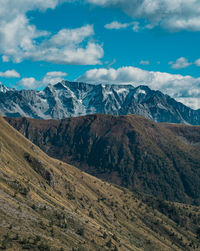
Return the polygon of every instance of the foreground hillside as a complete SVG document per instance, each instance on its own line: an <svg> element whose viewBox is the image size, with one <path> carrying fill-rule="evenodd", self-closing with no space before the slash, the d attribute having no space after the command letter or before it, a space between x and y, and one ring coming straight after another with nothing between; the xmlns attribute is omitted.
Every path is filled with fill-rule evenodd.
<svg viewBox="0 0 200 251"><path fill-rule="evenodd" d="M200 125L200 110L194 110L166 95L159 91L152 90L147 86L140 85L142 86L135 87L132 85L124 85L100 84L96 85L78 82L63 81L54 85L48 85L43 91L29 90L20 90L10 89L0 84L0 115L10 117L25 117L45 119L62 119L68 117L73 117L87 115L96 113L117 115L138 114L157 122L167 122Z"/></svg>
<svg viewBox="0 0 200 251"><path fill-rule="evenodd" d="M125 250L197 250L199 246L200 230L198 227L200 218L199 207L190 206L159 200L116 187L82 172L74 167L49 157L9 125L4 119L0 118L0 225L0 246L2 250L59 250Z"/></svg>
<svg viewBox="0 0 200 251"><path fill-rule="evenodd" d="M9 123L22 133L29 139L51 156L70 163L91 174L108 181L133 190L137 190L154 195L160 198L179 202L200 204L200 156L198 146L200 142L200 127L183 126L179 126L167 124L158 124L137 115L120 116L102 115L91 115L89 116L80 117L61 120L37 120L25 118L6 118ZM185 138L193 138L197 141L193 144Z"/></svg>

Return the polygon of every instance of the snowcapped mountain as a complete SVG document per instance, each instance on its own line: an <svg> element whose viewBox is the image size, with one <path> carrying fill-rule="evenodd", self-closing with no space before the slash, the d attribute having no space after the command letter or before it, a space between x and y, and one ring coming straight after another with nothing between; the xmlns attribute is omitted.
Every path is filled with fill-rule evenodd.
<svg viewBox="0 0 200 251"><path fill-rule="evenodd" d="M0 92L6 93L4 92L10 91L8 90L10 89L5 86L0 82Z"/></svg>
<svg viewBox="0 0 200 251"><path fill-rule="evenodd" d="M84 83L63 81L54 85L48 85L43 91L27 90L23 90L19 91L0 85L0 116L21 117L23 116L28 117L46 119L62 119L66 117L73 117L97 113L118 115L135 114L139 114L149 119L159 122L167 122L191 124L195 125L200 124L200 110L194 110L176 101L167 95L165 95L159 91L154 91L146 86L135 87L131 85L107 85L103 84L95 85Z"/></svg>

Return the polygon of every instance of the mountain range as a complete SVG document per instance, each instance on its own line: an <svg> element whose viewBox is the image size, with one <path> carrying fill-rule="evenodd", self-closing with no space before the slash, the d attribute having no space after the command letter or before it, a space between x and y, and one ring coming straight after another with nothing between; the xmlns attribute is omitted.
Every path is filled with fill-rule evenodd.
<svg viewBox="0 0 200 251"><path fill-rule="evenodd" d="M200 214L197 206L186 205L164 201L159 199L112 185L87 174L70 165L51 158L44 153L36 146L24 137L12 127L2 118L0 118L0 240L0 250L20 250L73 251L143 251L159 250L168 251L174 250L181 251L189 251L198 250L199 246L200 231L199 226Z"/></svg>
<svg viewBox="0 0 200 251"><path fill-rule="evenodd" d="M49 85L43 91L27 90L19 91L0 85L0 114L6 117L0 119L0 250L17 250L93 251L164 250L180 250L191 251L199 249L200 229L200 216L199 212L200 198L200 141L199 110L193 110L158 91L151 90L146 86L133 87L132 85L92 85L84 83L64 81L55 85Z"/></svg>
<svg viewBox="0 0 200 251"><path fill-rule="evenodd" d="M138 115L128 115L118 116L99 114L91 115L74 118L69 118L61 120L44 120L25 118L5 118L9 123L20 132L49 155L53 157L74 165L82 170L109 182L128 188L133 191L139 191L156 196L161 199L165 199L185 203L200 204L200 126L177 125L173 124L157 123Z"/></svg>
<svg viewBox="0 0 200 251"><path fill-rule="evenodd" d="M54 85L48 85L43 91L29 90L20 90L10 89L2 85L0 87L0 116L17 117L25 117L45 119L62 119L68 117L74 117L98 113L103 114L121 115L134 114L138 114L156 122L161 122L180 123L196 125L200 125L200 110L194 110L188 107L159 91L155 91L146 86L141 86L135 87L131 85L110 85L101 84L95 85L77 82L63 81Z"/></svg>

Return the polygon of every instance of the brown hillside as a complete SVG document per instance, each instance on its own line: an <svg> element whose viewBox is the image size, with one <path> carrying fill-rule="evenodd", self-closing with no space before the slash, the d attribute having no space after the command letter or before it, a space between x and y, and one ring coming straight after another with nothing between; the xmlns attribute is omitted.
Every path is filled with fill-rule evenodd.
<svg viewBox="0 0 200 251"><path fill-rule="evenodd" d="M121 186L134 190L141 191L167 200L198 204L200 203L200 158L199 149L193 144L188 144L183 136L184 132L188 135L187 130L182 130L181 138L173 127L165 124L158 124L137 115L120 116L104 115L91 115L82 117L70 118L63 120L38 120L23 118L6 118L8 122L12 125L34 143L51 156L74 165L87 172L98 177ZM193 136L198 142L198 137ZM200 135L197 129L196 134ZM189 133L192 134L192 129Z"/></svg>
<svg viewBox="0 0 200 251"><path fill-rule="evenodd" d="M88 250L92 251L97 250L127 250L194 250L199 248L198 238L200 238L198 228L200 216L198 207L190 206L163 201L133 193L125 189L118 188L82 172L74 167L49 157L10 126L1 117L0 119L0 218L0 244L1 250L50 250L54 251L69 250Z"/></svg>
<svg viewBox="0 0 200 251"><path fill-rule="evenodd" d="M178 124L162 123L162 126L167 127L165 128L169 129L175 134L181 138L181 139L186 141L186 143L188 143L194 146L200 147L200 126L194 126Z"/></svg>

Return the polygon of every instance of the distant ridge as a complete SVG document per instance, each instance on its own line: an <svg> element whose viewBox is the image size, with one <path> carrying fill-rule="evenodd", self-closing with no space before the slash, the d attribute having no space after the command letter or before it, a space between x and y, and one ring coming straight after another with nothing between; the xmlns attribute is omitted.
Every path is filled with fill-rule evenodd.
<svg viewBox="0 0 200 251"><path fill-rule="evenodd" d="M141 115L156 122L162 122L179 123L196 125L200 125L200 110L194 110L188 107L159 91L154 91L146 86L135 87L131 85L109 85L101 84L95 85L77 82L62 81L62 82L55 85L48 85L43 91L27 90L18 91L13 89L9 89L1 85L0 90L0 115L11 117L25 117L45 119L62 119L68 117L74 117L98 113L103 114L121 115L134 114Z"/></svg>

